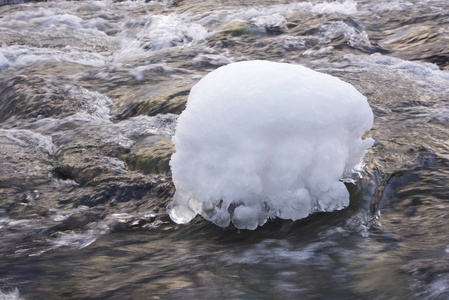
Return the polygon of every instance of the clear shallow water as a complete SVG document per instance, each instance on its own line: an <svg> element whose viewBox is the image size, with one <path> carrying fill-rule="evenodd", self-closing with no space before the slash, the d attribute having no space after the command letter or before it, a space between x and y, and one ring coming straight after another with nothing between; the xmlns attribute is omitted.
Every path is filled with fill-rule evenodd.
<svg viewBox="0 0 449 300"><path fill-rule="evenodd" d="M187 298L379 298L445 299L449 296L448 129L449 116L448 29L449 5L444 1L338 1L334 3L315 1L170 1L96 2L84 1L35 3L0 7L0 156L0 298L48 299L57 298L167 299ZM370 134L377 142L365 158L366 168L357 185L347 184L351 194L351 206L343 211L316 215L299 222L274 220L253 232L219 228L198 218L184 227L173 224L165 214L165 206L174 193L166 163L172 151L169 141L191 86L211 70L228 63L248 59L265 59L303 64L315 70L331 74L352 84L367 97L375 115L374 127Z"/></svg>

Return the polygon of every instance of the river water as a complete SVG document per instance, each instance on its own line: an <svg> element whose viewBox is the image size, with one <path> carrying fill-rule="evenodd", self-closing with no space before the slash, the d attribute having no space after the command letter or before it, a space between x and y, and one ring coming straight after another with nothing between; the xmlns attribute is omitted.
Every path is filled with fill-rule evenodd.
<svg viewBox="0 0 449 300"><path fill-rule="evenodd" d="M449 292L449 2L442 0L252 1L165 0L161 1L54 1L0 6L0 299L303 299L448 299ZM338 77L352 84L367 97L375 116L373 129L366 134L377 141L365 157L365 169L356 183L346 183L351 195L351 206L338 212L317 214L300 221L273 220L254 231L222 229L198 217L187 225L175 225L164 211L174 193L168 162L173 149L170 139L191 87L210 71L229 62L262 59L300 64Z"/></svg>

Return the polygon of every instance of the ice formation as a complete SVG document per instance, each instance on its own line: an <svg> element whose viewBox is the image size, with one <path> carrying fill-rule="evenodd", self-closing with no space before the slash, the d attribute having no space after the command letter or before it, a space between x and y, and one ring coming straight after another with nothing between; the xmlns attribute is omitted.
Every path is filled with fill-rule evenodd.
<svg viewBox="0 0 449 300"><path fill-rule="evenodd" d="M314 212L339 210L349 205L349 194L342 180L357 165L373 142L372 138L362 139L362 135L371 128L373 121L372 111L366 99L351 85L335 77L314 71L299 65L261 61L249 61L229 64L210 73L192 88L185 111L180 115L173 141L177 150L170 162L176 191L173 201L168 208L171 219L177 223L187 223L198 214L222 227L228 226L231 222L240 229L254 229L266 222L268 218L301 219Z"/></svg>

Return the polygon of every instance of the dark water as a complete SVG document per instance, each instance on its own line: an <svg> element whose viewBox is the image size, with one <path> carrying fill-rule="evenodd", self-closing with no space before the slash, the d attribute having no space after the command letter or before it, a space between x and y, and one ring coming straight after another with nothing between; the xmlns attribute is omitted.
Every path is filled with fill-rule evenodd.
<svg viewBox="0 0 449 300"><path fill-rule="evenodd" d="M449 295L449 5L447 1L193 1L118 1L44 2L0 6L0 299L258 299L262 298L281 299L447 299ZM373 130L367 134L377 141L365 158L365 171L356 184L347 184L351 197L351 205L343 211L318 214L297 222L273 220L254 231L238 231L233 228L221 229L199 218L184 226L173 224L164 211L174 193L167 161L173 151L170 139L191 87L204 75L222 65L247 59L262 59L303 64L315 70L334 75L352 84L367 97L375 115Z"/></svg>

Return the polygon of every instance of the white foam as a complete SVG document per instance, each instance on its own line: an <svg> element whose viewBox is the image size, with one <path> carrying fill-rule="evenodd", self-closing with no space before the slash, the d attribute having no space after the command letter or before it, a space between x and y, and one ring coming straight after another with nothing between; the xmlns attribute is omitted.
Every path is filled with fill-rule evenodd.
<svg viewBox="0 0 449 300"><path fill-rule="evenodd" d="M25 64L39 60L51 59L78 63L95 66L101 66L105 64L106 58L110 53L103 55L92 51L93 48L100 47L108 51L113 38L108 36L104 30L109 28L110 24L104 18L94 18L86 20L57 8L40 8L32 10L22 11L9 15L5 15L2 21L2 26L6 28L11 28L13 33L19 27L21 32L27 32L28 38L39 41L44 44L54 45L46 48L36 48L24 46L14 45L7 46L3 45L2 53L7 56L12 66L21 66ZM64 49L60 46L64 44L68 44ZM48 32L51 32L51 38L49 39Z"/></svg>
<svg viewBox="0 0 449 300"><path fill-rule="evenodd" d="M279 38L283 41L283 48L287 50L302 49L307 49L307 42L313 39L317 40L317 38L304 36L294 36L284 35Z"/></svg>
<svg viewBox="0 0 449 300"><path fill-rule="evenodd" d="M104 66L108 58L104 55L72 48L69 46L61 50L44 48L38 48L23 46L11 45L13 46L5 46L0 48L0 53L9 58L7 62L10 66L20 67L26 64L38 61L48 60L63 61L77 63L84 65L100 67L99 66Z"/></svg>
<svg viewBox="0 0 449 300"><path fill-rule="evenodd" d="M205 28L199 24L186 21L176 14L173 13L169 15L154 15L150 14L138 20L130 20L124 23L121 33L117 35L116 39L121 46L120 50L114 53L113 60L118 61L126 61L130 59L142 58L147 56L154 51L157 51L173 47L188 46L193 45L207 37L209 34Z"/></svg>
<svg viewBox="0 0 449 300"><path fill-rule="evenodd" d="M352 47L361 47L369 49L373 47L370 41L367 33L363 30L353 27L342 21L331 21L320 26L316 35L314 36L284 36L281 38L284 43L283 47L287 50L298 49L308 49L302 54L305 56L313 57L331 54L334 52L334 47L329 45L335 39L346 39L348 44ZM322 45L324 47L314 47Z"/></svg>
<svg viewBox="0 0 449 300"><path fill-rule="evenodd" d="M372 48L368 35L365 31L359 31L342 21L333 21L328 23L321 26L319 35L322 40L323 38L322 44L325 44L331 42L331 40L337 37L341 36L348 39L348 44L353 47L357 47L359 46L368 48Z"/></svg>
<svg viewBox="0 0 449 300"><path fill-rule="evenodd" d="M445 275L442 276L437 278L431 282L427 284L426 285L426 299L446 299L449 295L449 276L443 276Z"/></svg>
<svg viewBox="0 0 449 300"><path fill-rule="evenodd" d="M135 142L138 139L151 134L158 135L173 136L178 116L173 114L159 114L155 116L136 116L120 122L108 124L107 126L103 126L99 129L97 134L102 137L103 141L106 143L115 143L120 145L123 147L131 147Z"/></svg>
<svg viewBox="0 0 449 300"><path fill-rule="evenodd" d="M314 212L341 209L349 204L349 195L343 183L338 181L350 174L353 167L358 164L366 151L373 143L372 139L361 140L363 133L371 128L374 117L365 97L349 84L329 75L319 73L298 65L276 63L265 61L251 61L231 64L220 68L204 77L190 92L186 110L180 116L173 141L177 150L171 160L172 173L176 191L174 199L169 208L171 219L178 223L188 223L197 213L223 228L232 222L239 228L253 229L266 222L267 218L301 219Z"/></svg>
<svg viewBox="0 0 449 300"><path fill-rule="evenodd" d="M98 35L104 35L104 33L98 30L105 29L107 21L101 18L94 18L89 20L85 20L73 14L63 13L63 11L58 9L45 9L41 7L37 10L29 11L20 11L13 15L11 21L21 22L25 26L32 26L36 28L55 29L59 28L80 30L85 29L96 29L92 31L88 30L83 30L83 32L89 32Z"/></svg>
<svg viewBox="0 0 449 300"><path fill-rule="evenodd" d="M39 18L51 15L53 15L53 13L49 10L39 7L39 9L30 11L20 11L15 14L14 13L13 19L23 21L29 21L35 18Z"/></svg>
<svg viewBox="0 0 449 300"><path fill-rule="evenodd" d="M344 59L341 64L336 63L338 68L341 65L347 65L348 62L360 69L370 70L370 72L385 72L386 69L390 72L401 73L402 76L417 76L413 79L422 78L428 82L431 82L433 89L436 86L449 90L447 83L449 79L449 72L442 70L435 64L424 62L403 60L398 58L383 55L376 53L368 56L360 55L348 54L344 56Z"/></svg>
<svg viewBox="0 0 449 300"><path fill-rule="evenodd" d="M139 224L139 220L149 220L157 215L153 212L149 211L145 213L134 215L127 213L118 213L107 216L105 219L90 223L86 225L86 228L81 231L75 230L56 232L51 238L47 239L51 246L33 255L34 256L38 256L46 252L63 247L79 249L87 247L93 243L99 238L109 233L118 226L125 225ZM78 209L79 212L87 211L87 208ZM77 211L74 209L69 212L67 218L71 215L69 214ZM65 220L63 215L59 221ZM151 228L149 225L145 228Z"/></svg>
<svg viewBox="0 0 449 300"><path fill-rule="evenodd" d="M133 0L129 0L125 1L122 1L114 2L114 6L123 10L128 11L132 11L137 10L147 5L146 1L142 0L137 0L139 1Z"/></svg>
<svg viewBox="0 0 449 300"><path fill-rule="evenodd" d="M257 265L257 264L284 263L296 265L309 264L311 259L315 258L315 263L317 262L319 254L317 253L324 248L329 248L333 247L337 244L333 242L316 242L299 249L288 242L284 240L277 240L267 239L252 246L238 255L226 256L222 257L224 263Z"/></svg>
<svg viewBox="0 0 449 300"><path fill-rule="evenodd" d="M51 212L55 214L52 216L53 221L58 222L59 222L63 221L67 219L71 216L76 213L83 213L89 210L90 209L86 206L81 206L83 205L79 206L79 207L67 210L62 210L54 208L50 209L50 213Z"/></svg>
<svg viewBox="0 0 449 300"><path fill-rule="evenodd" d="M173 4L173 0L151 0L153 1L149 1L147 4L151 6L167 6Z"/></svg>
<svg viewBox="0 0 449 300"><path fill-rule="evenodd" d="M277 14L259 16L253 19L254 24L265 29L266 31L275 30L279 31L283 31L288 30L286 26L287 22L285 18L281 15L279 13L275 13Z"/></svg>
<svg viewBox="0 0 449 300"><path fill-rule="evenodd" d="M45 136L41 134L28 130L10 129L0 129L0 137L4 137L6 139L2 142L5 143L8 139L8 144L15 145L26 148L36 148L45 153L49 155L53 155L55 151L55 147L50 136Z"/></svg>
<svg viewBox="0 0 449 300"><path fill-rule="evenodd" d="M352 0L346 0L348 1L338 2L339 1L328 2L318 3L313 5L312 12L318 14L329 14L336 13L348 15L357 13L357 2Z"/></svg>
<svg viewBox="0 0 449 300"><path fill-rule="evenodd" d="M97 92L93 92L81 87L74 87L67 90L68 94L76 97L82 100L82 106L79 112L66 118L65 120L70 121L97 122L105 123L104 122L109 123L111 118L110 109L114 108L115 104L105 95Z"/></svg>
<svg viewBox="0 0 449 300"><path fill-rule="evenodd" d="M211 26L215 24L227 24L235 22L249 22L257 25L261 20L264 25L269 21L268 24L281 24L287 15L297 13L320 14L331 14L336 13L346 15L357 14L357 2L350 0L346 1L341 1L321 2L317 3L311 2L296 2L288 4L282 4L259 6L253 6L249 9L229 9L215 10L209 13L203 15L199 22L206 25Z"/></svg>
<svg viewBox="0 0 449 300"><path fill-rule="evenodd" d="M21 300L23 299L20 295L18 288L14 288L10 290L6 290L0 289L0 300Z"/></svg>
<svg viewBox="0 0 449 300"><path fill-rule="evenodd" d="M9 61L8 60L1 51L0 53L0 69L7 67L9 65Z"/></svg>
<svg viewBox="0 0 449 300"><path fill-rule="evenodd" d="M206 29L199 24L185 22L175 14L171 14L167 16L161 15L155 15L152 17L148 35L152 43L153 49L158 50L171 47L184 45L190 43L195 43L207 37L208 33Z"/></svg>
<svg viewBox="0 0 449 300"><path fill-rule="evenodd" d="M334 53L334 47L332 46L325 46L327 47L322 47L318 49L309 49L303 52L305 53L301 54L304 56L311 57L315 57L329 55Z"/></svg>
<svg viewBox="0 0 449 300"><path fill-rule="evenodd" d="M178 115L170 114L159 114L155 116L139 116L130 118L126 120L114 123L110 121L110 116L106 114L104 118L98 118L84 111L75 114L62 119L47 118L38 120L29 127L36 128L40 131L57 136L65 134L58 129L68 122L78 124L89 125L95 128L95 136L99 138L106 144L114 144L126 148L130 147L139 139L145 136L152 135L159 135L170 136L174 135ZM64 185L72 185L77 183L69 181L59 182ZM0 136L1 138L1 129Z"/></svg>
<svg viewBox="0 0 449 300"><path fill-rule="evenodd" d="M403 11L412 8L415 4L412 3L408 1L389 1L385 2L381 2L374 4L374 5L370 3L370 9L371 11L375 11L377 13L390 13L393 11Z"/></svg>

